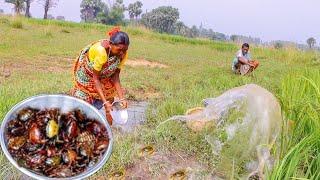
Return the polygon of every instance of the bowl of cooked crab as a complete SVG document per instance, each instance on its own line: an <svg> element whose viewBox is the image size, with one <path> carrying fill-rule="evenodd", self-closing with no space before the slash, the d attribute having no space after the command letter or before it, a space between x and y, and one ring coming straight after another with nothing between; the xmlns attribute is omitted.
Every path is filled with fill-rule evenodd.
<svg viewBox="0 0 320 180"><path fill-rule="evenodd" d="M112 151L113 139L111 129L105 118L96 108L84 101L67 95L37 95L24 100L15 105L6 115L3 120L1 126L1 143L2 151L10 162L20 171L24 174L32 178L39 179L84 179L94 174L107 163Z"/></svg>

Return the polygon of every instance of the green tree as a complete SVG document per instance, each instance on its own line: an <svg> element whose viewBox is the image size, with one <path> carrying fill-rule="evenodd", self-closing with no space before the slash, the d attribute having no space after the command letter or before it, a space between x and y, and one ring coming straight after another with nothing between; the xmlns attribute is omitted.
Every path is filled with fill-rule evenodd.
<svg viewBox="0 0 320 180"><path fill-rule="evenodd" d="M102 19L105 20L105 17L108 12L109 11L106 11L108 8L106 4L100 0L82 0L82 1L80 5L80 16L83 22L97 22L97 17L99 13L99 17L98 19L102 21Z"/></svg>
<svg viewBox="0 0 320 180"><path fill-rule="evenodd" d="M114 25L119 25L124 23L124 12L126 9L123 3L123 0L116 0L116 3L114 3L110 10L107 20L107 24Z"/></svg>
<svg viewBox="0 0 320 180"><path fill-rule="evenodd" d="M31 4L33 0L25 0L26 5L25 12L25 17L31 17L30 8Z"/></svg>
<svg viewBox="0 0 320 180"><path fill-rule="evenodd" d="M233 42L236 42L238 40L238 36L236 35L231 35L230 38Z"/></svg>
<svg viewBox="0 0 320 180"><path fill-rule="evenodd" d="M102 6L103 8L102 10L101 8L96 16L95 21L100 23L114 25L120 25L124 24L124 12L126 8L125 7L122 0L117 0L116 3L113 4L109 10L109 7L106 5Z"/></svg>
<svg viewBox="0 0 320 180"><path fill-rule="evenodd" d="M316 39L312 37L311 37L307 39L307 43L310 49L314 48L314 47L316 43Z"/></svg>
<svg viewBox="0 0 320 180"><path fill-rule="evenodd" d="M194 25L193 25L190 30L190 37L192 38L199 37L200 33L199 29Z"/></svg>
<svg viewBox="0 0 320 180"><path fill-rule="evenodd" d="M283 48L283 44L282 43L278 41L279 42L274 43L274 47L275 49L279 49Z"/></svg>
<svg viewBox="0 0 320 180"><path fill-rule="evenodd" d="M226 41L227 39L226 35L222 33L216 32L212 32L214 33L210 34L210 38L213 40L220 41Z"/></svg>
<svg viewBox="0 0 320 180"><path fill-rule="evenodd" d="M142 12L142 6L143 6L142 2L138 1L134 2L136 3L129 4L127 9L129 14L129 16L131 20L135 18L137 19L138 17Z"/></svg>
<svg viewBox="0 0 320 180"><path fill-rule="evenodd" d="M48 11L57 5L57 1L59 0L39 0L39 1L42 5L44 9L44 14L43 19L48 19Z"/></svg>
<svg viewBox="0 0 320 180"><path fill-rule="evenodd" d="M188 35L189 37L190 32L190 28L183 23L182 21L178 21L175 25L175 34L176 34L187 37Z"/></svg>
<svg viewBox="0 0 320 180"><path fill-rule="evenodd" d="M6 3L9 3L14 5L14 8L15 14L20 15L25 9L25 7L24 0L5 0Z"/></svg>
<svg viewBox="0 0 320 180"><path fill-rule="evenodd" d="M108 6L106 4L101 11L100 9L100 11L96 16L95 21L99 23L107 24L108 22L109 17L108 16L110 11Z"/></svg>
<svg viewBox="0 0 320 180"><path fill-rule="evenodd" d="M205 28L204 29L201 23L201 26L199 28L199 36L202 37L207 38L213 36L210 34L210 30L209 30Z"/></svg>
<svg viewBox="0 0 320 180"><path fill-rule="evenodd" d="M141 20L142 24L149 28L153 29L159 32L173 33L175 29L175 25L177 21L179 18L179 12L177 8L174 8L170 6L162 6L155 9L154 9L150 12L143 14Z"/></svg>

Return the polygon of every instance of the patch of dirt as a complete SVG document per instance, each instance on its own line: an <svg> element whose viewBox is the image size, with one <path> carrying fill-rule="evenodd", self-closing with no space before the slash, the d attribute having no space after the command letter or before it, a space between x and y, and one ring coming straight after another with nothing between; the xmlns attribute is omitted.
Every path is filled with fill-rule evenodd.
<svg viewBox="0 0 320 180"><path fill-rule="evenodd" d="M0 65L0 84L2 84L5 80L5 79L10 77L11 76L11 72L9 68L7 68L3 65Z"/></svg>
<svg viewBox="0 0 320 180"><path fill-rule="evenodd" d="M11 72L7 67L6 69L3 65L3 67L0 67L0 77L7 78L11 76Z"/></svg>
<svg viewBox="0 0 320 180"><path fill-rule="evenodd" d="M160 99L162 96L162 94L155 89L156 88L150 87L146 90L141 88L142 89L126 89L126 93L129 97L129 99L136 101L146 100L153 99Z"/></svg>
<svg viewBox="0 0 320 180"><path fill-rule="evenodd" d="M71 71L71 69L74 63L74 59L66 58L59 58L51 56L41 56L34 60L30 61L24 60L17 60L11 61L1 66L8 67L9 67L10 71L9 74L13 72L22 71L32 71L36 70L42 72L66 72ZM168 66L157 62L153 62L142 59L137 59L133 60L127 60L126 65L133 67L137 67L141 66L153 68L168 68ZM150 94L147 96L157 96L154 94ZM0 67L0 69L5 69L2 67Z"/></svg>
<svg viewBox="0 0 320 180"><path fill-rule="evenodd" d="M142 67L159 68L167 68L170 66L156 62L149 61L144 59L134 59L132 60L128 59L125 64L131 67Z"/></svg>
<svg viewBox="0 0 320 180"><path fill-rule="evenodd" d="M20 71L31 71L48 72L65 72L71 69L69 68L71 67L65 67L57 65L49 66L47 66L39 64L38 65L34 64L20 63L18 64L12 64L10 65L11 69L13 72Z"/></svg>
<svg viewBox="0 0 320 180"><path fill-rule="evenodd" d="M186 179L211 179L214 177L206 172L205 171L207 168L203 166L198 162L196 161L194 157L187 156L184 154L179 152L175 152L168 154L157 152L152 155L149 155L145 157L141 157L137 160L129 167L126 169L125 173L126 179L168 179L175 173L179 171L185 172Z"/></svg>
<svg viewBox="0 0 320 180"><path fill-rule="evenodd" d="M148 106L148 102L144 101L129 101L128 104L127 113L128 111L128 119L126 123L127 124L121 125L115 123L113 126L113 132L115 136L119 134L120 135L122 135L124 133L132 133L137 130L138 130L140 126L144 124L146 120L146 113ZM101 114L103 114L105 117L105 109L103 108L99 110Z"/></svg>
<svg viewBox="0 0 320 180"><path fill-rule="evenodd" d="M4 64L0 67L0 70L3 69L7 71L5 74L10 74L14 72L29 72L33 71L46 72L70 72L73 65L73 61L72 59L62 58L44 57L40 57L40 58L36 60L31 62L32 61L21 60L13 62L10 61ZM2 72L1 75L3 74Z"/></svg>

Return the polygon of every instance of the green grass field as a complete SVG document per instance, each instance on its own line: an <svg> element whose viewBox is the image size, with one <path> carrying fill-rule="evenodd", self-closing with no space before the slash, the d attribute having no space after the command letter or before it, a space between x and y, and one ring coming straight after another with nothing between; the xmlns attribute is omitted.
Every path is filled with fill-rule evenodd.
<svg viewBox="0 0 320 180"><path fill-rule="evenodd" d="M183 124L175 122L170 122L165 126L155 127L173 115L184 114L187 109L201 105L201 100L208 97L214 97L231 88L249 83L255 83L269 90L279 98L286 118L295 121L295 129L286 131L281 140L283 144L280 155L283 159L270 175L270 179L286 179L291 177L316 179L319 175L320 163L319 157L320 97L319 89L320 81L319 69L320 65L320 58L317 52L304 52L291 48L279 50L271 48L255 47L251 48L254 59L258 59L262 66L251 76L240 77L231 73L231 60L240 46L233 44L197 39L189 39L177 36L158 34L142 28L127 27L123 29L130 37L129 59L144 59L165 64L168 68L126 67L121 75L122 84L128 91L127 96L135 100L144 100L150 103L147 122L136 131L129 134L117 134L113 153L109 162L94 176L105 176L114 171L130 167L138 160L137 153L139 147L150 144L155 147L156 151L165 154L176 152L192 157L198 162L205 167L204 174L214 173L218 169L209 144L204 141L205 136L210 130L197 134L193 133ZM54 21L48 21L0 16L0 119L3 119L7 111L16 103L29 96L46 93L66 93L72 88L72 81L71 70L74 60L81 49L91 42L105 37L105 32L112 27L95 24L83 24ZM0 158L1 166L1 179L8 177L20 178L2 154ZM233 169L225 169L224 177L237 179L242 176L240 172L234 172L232 176L228 173ZM157 178L159 170L155 168L150 170L151 177ZM158 94L147 99L149 93ZM307 142L315 142L309 147ZM5 173L6 170L13 173Z"/></svg>

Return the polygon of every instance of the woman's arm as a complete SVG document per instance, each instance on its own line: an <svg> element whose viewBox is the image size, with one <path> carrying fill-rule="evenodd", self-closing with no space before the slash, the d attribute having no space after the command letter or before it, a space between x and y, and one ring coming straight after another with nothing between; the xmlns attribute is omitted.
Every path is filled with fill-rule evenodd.
<svg viewBox="0 0 320 180"><path fill-rule="evenodd" d="M103 103L107 102L107 101L103 93L102 87L101 85L99 72L95 70L93 70L93 79L95 86L96 89L100 97L103 102Z"/></svg>
<svg viewBox="0 0 320 180"><path fill-rule="evenodd" d="M111 78L112 78L112 82L114 83L116 90L118 94L119 99L122 100L122 105L123 103L124 108L127 108L127 103L124 99L124 94L121 86L120 79L120 71L122 70L118 69L116 71Z"/></svg>
<svg viewBox="0 0 320 180"><path fill-rule="evenodd" d="M106 111L107 119L110 125L112 124L112 118L109 117L111 117L110 112L112 110L112 106L110 102L106 100L106 99L103 93L103 89L102 89L103 87L101 85L99 71L93 70L93 79L95 86L96 89L101 99L102 100Z"/></svg>

